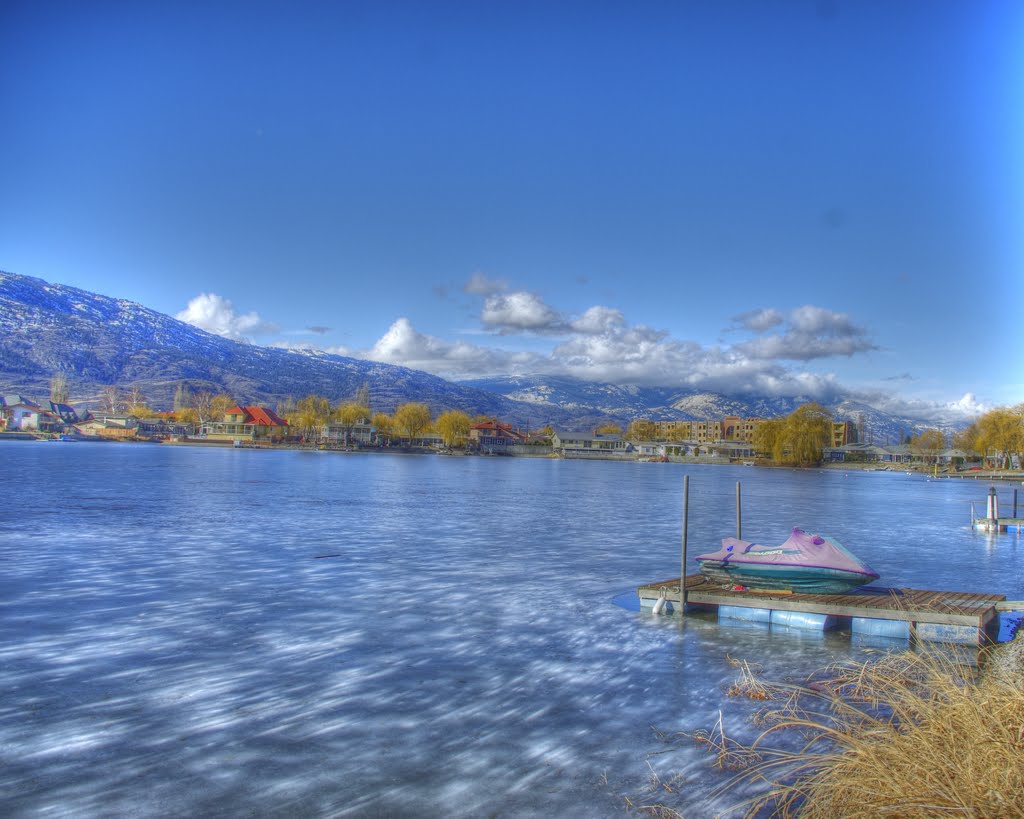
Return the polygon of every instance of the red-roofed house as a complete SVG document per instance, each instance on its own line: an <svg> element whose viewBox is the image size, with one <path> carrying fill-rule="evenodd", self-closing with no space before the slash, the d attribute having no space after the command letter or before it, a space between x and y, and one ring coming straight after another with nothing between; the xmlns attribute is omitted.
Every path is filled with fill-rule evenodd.
<svg viewBox="0 0 1024 819"><path fill-rule="evenodd" d="M270 409L256 406L236 406L229 409L221 422L209 422L203 426L201 434L206 439L259 442L272 442L279 441L286 437L289 430L288 423Z"/></svg>
<svg viewBox="0 0 1024 819"><path fill-rule="evenodd" d="M493 419L472 426L469 432L470 438L477 447L487 450L499 447L506 447L527 442L527 436L508 424L502 424Z"/></svg>

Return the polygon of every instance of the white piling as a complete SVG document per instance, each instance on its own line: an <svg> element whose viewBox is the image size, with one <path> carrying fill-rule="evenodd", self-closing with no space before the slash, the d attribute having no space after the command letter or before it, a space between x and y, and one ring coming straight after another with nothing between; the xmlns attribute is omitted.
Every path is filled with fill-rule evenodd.
<svg viewBox="0 0 1024 819"><path fill-rule="evenodd" d="M987 501L987 519L994 524L997 520L999 515L998 510L998 498L994 484L990 489Z"/></svg>

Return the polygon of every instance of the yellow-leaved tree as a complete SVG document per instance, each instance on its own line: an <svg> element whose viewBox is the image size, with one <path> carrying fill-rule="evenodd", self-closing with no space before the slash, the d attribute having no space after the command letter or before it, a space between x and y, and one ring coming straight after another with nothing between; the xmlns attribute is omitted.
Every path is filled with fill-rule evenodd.
<svg viewBox="0 0 1024 819"><path fill-rule="evenodd" d="M339 405L333 412L333 419L345 428L345 445L349 444L351 439L353 429L357 424L370 422L371 414L368 407L357 402L347 402Z"/></svg>
<svg viewBox="0 0 1024 819"><path fill-rule="evenodd" d="M760 422L754 431L752 442L756 452L781 464L810 465L821 462L824 448L831 442L832 416L826 408L815 402L800 406L786 417L779 419L767 419Z"/></svg>
<svg viewBox="0 0 1024 819"><path fill-rule="evenodd" d="M407 439L410 445L414 445L416 439L430 429L432 421L430 410L424 403L410 402L398 406L392 418L392 425L395 432Z"/></svg>
<svg viewBox="0 0 1024 819"><path fill-rule="evenodd" d="M331 418L331 409L329 401L326 397L311 394L298 401L293 423L301 432L305 440L315 442L320 440L324 428ZM292 423L292 419L288 420Z"/></svg>
<svg viewBox="0 0 1024 819"><path fill-rule="evenodd" d="M930 458L933 463L937 463L939 454L946 448L946 439L944 433L937 429L928 429L911 439L910 446L911 451L920 456Z"/></svg>
<svg viewBox="0 0 1024 819"><path fill-rule="evenodd" d="M760 421L754 429L752 437L752 444L756 453L762 457L781 461L782 454L781 447L783 424L783 419L772 418Z"/></svg>
<svg viewBox="0 0 1024 819"><path fill-rule="evenodd" d="M824 448L831 443L832 415L826 408L816 402L812 402L801 406L785 418L782 436L782 462L803 465L817 464L821 461Z"/></svg>
<svg viewBox="0 0 1024 819"><path fill-rule="evenodd" d="M371 421L372 426L375 430L378 441L390 441L392 436L393 424L392 417L382 412L378 412L373 414Z"/></svg>
<svg viewBox="0 0 1024 819"><path fill-rule="evenodd" d="M441 414L438 418L435 425L438 433L442 436L445 446L452 447L462 445L468 436L471 425L471 418L465 413L458 410L450 410Z"/></svg>
<svg viewBox="0 0 1024 819"><path fill-rule="evenodd" d="M1019 463L1024 461L1024 404L1019 404L1013 407L998 407L985 413L970 427L955 438L955 445L963 449L980 453L987 460L1000 467L1010 468L1015 455Z"/></svg>
<svg viewBox="0 0 1024 819"><path fill-rule="evenodd" d="M625 436L632 441L648 441L655 440L658 435L658 430L657 426L654 422L647 419L639 419L630 423Z"/></svg>

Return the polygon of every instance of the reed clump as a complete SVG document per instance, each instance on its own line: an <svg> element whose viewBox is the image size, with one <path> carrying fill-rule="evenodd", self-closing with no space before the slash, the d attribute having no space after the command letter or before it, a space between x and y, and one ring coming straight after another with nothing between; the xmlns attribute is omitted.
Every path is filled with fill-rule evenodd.
<svg viewBox="0 0 1024 819"><path fill-rule="evenodd" d="M760 714L769 726L752 745L760 760L740 774L726 788L761 780L770 784L770 791L737 807L748 815L832 819L839 817L1024 817L1024 676L1002 674L982 675L941 652L891 653L869 662L850 662L829 667L804 684L793 686L785 706Z"/></svg>

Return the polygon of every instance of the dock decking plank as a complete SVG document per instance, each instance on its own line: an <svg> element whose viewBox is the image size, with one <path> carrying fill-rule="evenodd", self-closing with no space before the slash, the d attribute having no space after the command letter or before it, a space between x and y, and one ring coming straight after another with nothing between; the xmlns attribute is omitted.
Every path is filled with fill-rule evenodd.
<svg viewBox="0 0 1024 819"><path fill-rule="evenodd" d="M853 592L835 595L793 593L789 594L757 593L722 586L709 582L700 574L687 576L685 582L687 601L691 603L773 609L774 610L952 625L976 625L982 628L997 612L997 604L1005 600L1005 595L980 593L880 587L864 587ZM664 597L679 603L679 577L638 587L642 597Z"/></svg>

